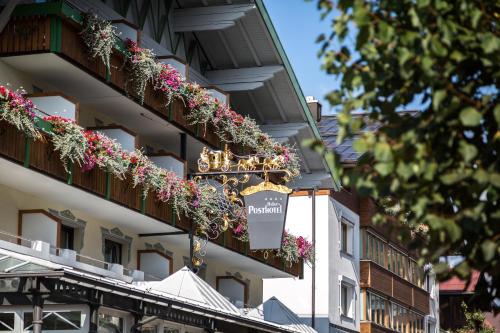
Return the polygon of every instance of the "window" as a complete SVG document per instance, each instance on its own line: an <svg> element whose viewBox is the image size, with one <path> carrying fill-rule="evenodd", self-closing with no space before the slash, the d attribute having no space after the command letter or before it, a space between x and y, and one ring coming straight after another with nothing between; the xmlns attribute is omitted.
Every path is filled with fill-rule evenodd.
<svg viewBox="0 0 500 333"><path fill-rule="evenodd" d="M348 288L346 285L342 285L341 288L341 307L342 315L347 316L349 316L349 312L348 295Z"/></svg>
<svg viewBox="0 0 500 333"><path fill-rule="evenodd" d="M406 254L369 232L363 231L361 234L363 240L362 259L371 261L387 269L397 275L417 286L424 288L424 270L418 265L416 261Z"/></svg>
<svg viewBox="0 0 500 333"><path fill-rule="evenodd" d="M364 315L364 320L367 320L384 327L392 329L401 333L424 333L424 316L405 307L370 292L366 290L366 304L362 303L362 307Z"/></svg>
<svg viewBox="0 0 500 333"><path fill-rule="evenodd" d="M117 316L109 314L103 313L99 313L98 324L98 333L123 333L124 331L124 318Z"/></svg>
<svg viewBox="0 0 500 333"><path fill-rule="evenodd" d="M219 292L238 308L243 308L247 302L247 292L248 292L246 283L235 277L229 276L220 276L216 278L216 288L218 292Z"/></svg>
<svg viewBox="0 0 500 333"><path fill-rule="evenodd" d="M60 236L60 247L64 249L69 249L73 250L75 249L74 244L74 236L75 232L74 228L65 225L61 225Z"/></svg>
<svg viewBox="0 0 500 333"><path fill-rule="evenodd" d="M341 252L346 253L352 255L353 253L353 225L349 222L343 218L342 219L341 223L340 238L340 248Z"/></svg>
<svg viewBox="0 0 500 333"><path fill-rule="evenodd" d="M14 313L2 312L4 313L0 313L0 332L13 332L14 330L15 315Z"/></svg>
<svg viewBox="0 0 500 333"><path fill-rule="evenodd" d="M137 257L138 263L137 267L145 273L145 280L148 281L161 280L167 277L171 274L173 269L172 265L173 263L172 258L167 255L156 250L139 250Z"/></svg>
<svg viewBox="0 0 500 333"><path fill-rule="evenodd" d="M121 264L122 262L122 244L112 241L108 239L105 239L104 242L105 242L104 247L104 260L109 263L114 263Z"/></svg>
<svg viewBox="0 0 500 333"><path fill-rule="evenodd" d="M58 312L54 311L44 311L42 317L42 331L79 331L82 327L82 311L62 311ZM24 312L24 330L28 331L33 329L33 312Z"/></svg>
<svg viewBox="0 0 500 333"><path fill-rule="evenodd" d="M340 284L340 309L341 315L350 318L354 318L353 303L354 295L355 293L354 286L349 283L342 281Z"/></svg>

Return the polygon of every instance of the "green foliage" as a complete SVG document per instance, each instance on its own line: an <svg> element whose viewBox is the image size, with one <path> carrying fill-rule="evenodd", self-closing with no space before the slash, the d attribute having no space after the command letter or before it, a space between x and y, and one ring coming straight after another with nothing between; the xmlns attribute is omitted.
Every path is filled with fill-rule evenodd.
<svg viewBox="0 0 500 333"><path fill-rule="evenodd" d="M372 196L382 207L382 199L389 197L397 199L398 210L391 210L391 223L408 226L414 230L424 230L421 237L400 236L419 251L420 264L431 261L441 279L455 275L468 280L473 269L486 273L485 282L477 285L482 300L491 301L500 295L500 213L498 206L500 191L500 117L499 92L500 64L500 3L496 0L377 0L318 0L317 5L324 18L332 16L332 31L318 38L324 70L342 80L341 85L326 96L339 113L339 142L349 137L357 137L354 148L365 155L354 170L342 169L339 158L316 143L311 145L336 166L344 185L354 187L362 194ZM450 271L447 266L437 264L439 257L461 253L465 258L464 262ZM360 128L375 123L379 129L374 133L360 133ZM410 104L419 106L416 112L398 112ZM366 112L364 117L351 115L353 110Z"/></svg>
<svg viewBox="0 0 500 333"><path fill-rule="evenodd" d="M468 333L472 332L479 333L495 333L495 328L491 327L485 325L485 318L484 314L480 311L476 310L472 311L469 311L468 307L465 302L462 302L462 307L466 320L465 326L457 330L457 333Z"/></svg>

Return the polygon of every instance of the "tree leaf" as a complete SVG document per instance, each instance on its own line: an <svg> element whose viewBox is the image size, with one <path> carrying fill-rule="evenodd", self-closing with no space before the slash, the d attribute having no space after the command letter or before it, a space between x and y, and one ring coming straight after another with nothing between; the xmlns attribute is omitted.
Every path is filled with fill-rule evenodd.
<svg viewBox="0 0 500 333"><path fill-rule="evenodd" d="M460 119L463 125L468 126L476 126L480 124L481 120L481 113L478 112L475 108L471 107L465 107L460 113Z"/></svg>
<svg viewBox="0 0 500 333"><path fill-rule="evenodd" d="M498 50L500 46L500 38L497 37L491 33L485 33L482 38L481 45L485 53L489 54L494 52Z"/></svg>
<svg viewBox="0 0 500 333"><path fill-rule="evenodd" d="M459 144L459 150L463 157L466 162L469 162L476 157L478 152L477 148L473 145L472 144L468 144L466 141L462 140Z"/></svg>
<svg viewBox="0 0 500 333"><path fill-rule="evenodd" d="M446 90L442 89L438 90L436 90L433 95L432 106L433 104L433 109L437 111L438 110L441 103L446 97L447 93Z"/></svg>

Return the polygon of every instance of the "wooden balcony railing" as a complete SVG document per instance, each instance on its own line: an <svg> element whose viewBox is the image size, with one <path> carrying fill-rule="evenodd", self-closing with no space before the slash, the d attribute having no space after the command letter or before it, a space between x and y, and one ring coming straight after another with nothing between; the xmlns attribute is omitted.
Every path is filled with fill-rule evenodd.
<svg viewBox="0 0 500 333"><path fill-rule="evenodd" d="M0 35L0 57L45 53L55 53L99 80L106 83L124 95L139 103L139 99L132 93L126 94L126 73L122 69L124 61L124 55L123 50L115 49L111 59L111 67L109 72L100 59L91 59L81 37L81 13L62 0L40 4L30 4L17 6L10 20ZM149 82L145 94L143 107L179 128L193 135L203 142L217 148L221 146L221 142L215 133L213 125L199 126L190 125L186 117L186 108L182 100L177 99L168 105L165 95L161 92L155 90Z"/></svg>
<svg viewBox="0 0 500 333"><path fill-rule="evenodd" d="M138 187L134 188L130 178L121 180L100 169L96 168L89 172L83 172L79 166L73 164L71 173L67 173L60 159L59 153L55 152L49 138L37 141L27 138L21 132L11 125L2 121L0 125L0 156L49 176L57 180L84 190L92 194L114 202L129 209L139 212L162 222L186 231L191 230L191 221L186 217L175 214L172 205L157 200L152 192L146 198L142 198L142 189ZM271 250L268 256L261 252L253 252L249 250L248 243L237 240L229 230L212 242L214 242L230 250L254 259L295 276L303 276L303 263L301 262L291 265L274 256ZM40 126L50 129L50 125L41 123Z"/></svg>
<svg viewBox="0 0 500 333"><path fill-rule="evenodd" d="M360 284L361 288L370 288L392 298L417 310L424 313L429 313L429 293L422 289L415 286L391 272L376 264L370 261L361 261L360 266L361 271Z"/></svg>

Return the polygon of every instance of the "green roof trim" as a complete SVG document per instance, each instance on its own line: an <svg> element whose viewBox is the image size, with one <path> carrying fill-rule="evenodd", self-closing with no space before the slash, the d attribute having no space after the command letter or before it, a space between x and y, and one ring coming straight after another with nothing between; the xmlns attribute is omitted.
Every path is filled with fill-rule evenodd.
<svg viewBox="0 0 500 333"><path fill-rule="evenodd" d="M255 0L255 3L258 9L275 46L282 61L286 71L291 81L293 88L294 88L300 102L308 122L317 140L322 140L320 133L315 120L313 118L310 111L299 83L291 65L284 49L270 17L262 0ZM326 160L324 160L328 167L333 181L334 188L337 192L340 188L338 179L337 181L334 176L334 165Z"/></svg>

